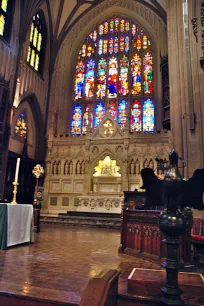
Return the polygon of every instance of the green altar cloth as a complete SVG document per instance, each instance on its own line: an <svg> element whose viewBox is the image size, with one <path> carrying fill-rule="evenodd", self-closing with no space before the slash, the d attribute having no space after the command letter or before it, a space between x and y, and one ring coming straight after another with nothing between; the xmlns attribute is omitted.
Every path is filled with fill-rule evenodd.
<svg viewBox="0 0 204 306"><path fill-rule="evenodd" d="M7 204L1 204L0 207L0 250L6 250L7 248Z"/></svg>

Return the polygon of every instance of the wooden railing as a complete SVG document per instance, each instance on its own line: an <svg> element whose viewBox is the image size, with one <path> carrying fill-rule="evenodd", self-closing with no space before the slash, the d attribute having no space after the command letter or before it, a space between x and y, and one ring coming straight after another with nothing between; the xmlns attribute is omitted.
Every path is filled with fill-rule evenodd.
<svg viewBox="0 0 204 306"><path fill-rule="evenodd" d="M90 280L83 294L83 296L79 306L116 306L117 304L118 282L118 280L120 272L116 270L108 270L110 271L105 271L101 272L98 276Z"/></svg>

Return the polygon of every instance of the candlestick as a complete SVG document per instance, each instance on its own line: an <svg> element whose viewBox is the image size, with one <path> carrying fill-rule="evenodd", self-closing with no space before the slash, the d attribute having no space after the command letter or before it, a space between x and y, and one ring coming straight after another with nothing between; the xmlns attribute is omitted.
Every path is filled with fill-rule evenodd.
<svg viewBox="0 0 204 306"><path fill-rule="evenodd" d="M17 158L16 167L15 178L15 182L18 182L18 178L20 163L20 158Z"/></svg>
<svg viewBox="0 0 204 306"><path fill-rule="evenodd" d="M18 204L16 201L17 190L17 186L20 184L18 182L14 181L13 183L14 187L13 194L13 202L12 200L11 204Z"/></svg>

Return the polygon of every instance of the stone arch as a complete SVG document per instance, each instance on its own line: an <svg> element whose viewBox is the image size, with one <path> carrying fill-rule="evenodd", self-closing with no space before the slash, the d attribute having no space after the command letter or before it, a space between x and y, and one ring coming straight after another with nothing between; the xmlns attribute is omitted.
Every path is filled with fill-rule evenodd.
<svg viewBox="0 0 204 306"><path fill-rule="evenodd" d="M27 117L28 130L27 143L27 149L29 157L35 160L44 160L45 152L45 144L44 125L44 121L38 101L35 94L30 94L24 97L23 97L19 104L19 105L15 112L12 120L11 131L11 135L9 143L9 150L16 153L21 154L23 149L23 142L22 142L15 138L15 134L14 130L16 121L19 115L25 110Z"/></svg>
<svg viewBox="0 0 204 306"><path fill-rule="evenodd" d="M154 53L154 59L155 63L154 67L155 75L155 83L157 84L155 88L155 124L158 128L161 123L161 113L160 115L162 98L161 85L160 62L160 55L167 52L166 47L167 46L166 39L166 24L162 21L160 17L151 11L151 9L146 7L140 3L136 3L132 0L122 1L117 0L115 1L106 1L98 5L82 17L73 27L69 32L59 50L55 66L55 71L53 76L52 85L53 94L51 103L51 107L54 109L58 101L60 109L64 111L64 118L60 122L59 130L63 133L69 131L69 125L71 118L71 113L74 73L76 61L76 57L79 49L83 41L99 22L115 15L126 17L138 23L146 32L149 36L151 40ZM59 95L57 95L57 91L61 91L61 101L59 101ZM63 97L66 97L67 103L65 106ZM145 13L148 9L148 14Z"/></svg>

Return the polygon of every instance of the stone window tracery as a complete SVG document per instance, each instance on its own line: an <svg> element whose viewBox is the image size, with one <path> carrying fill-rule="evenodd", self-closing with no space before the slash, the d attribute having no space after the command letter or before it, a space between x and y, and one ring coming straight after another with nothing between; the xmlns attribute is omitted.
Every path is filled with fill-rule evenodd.
<svg viewBox="0 0 204 306"><path fill-rule="evenodd" d="M12 9L13 7L14 1L10 0L0 0L0 37L2 37L7 40L8 40L11 32L12 13Z"/></svg>
<svg viewBox="0 0 204 306"><path fill-rule="evenodd" d="M72 136L78 136L82 134L86 134L88 125L95 128L99 125L103 118L108 107L111 114L120 127L124 128L126 121L129 121L131 131L142 132L154 132L154 108L153 55L150 39L143 29L137 24L125 18L120 18L116 17L104 21L93 30L87 37L83 43L79 52L76 63L73 100ZM76 117L76 108L80 109L80 116Z"/></svg>

